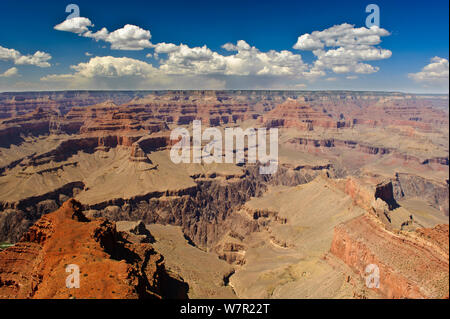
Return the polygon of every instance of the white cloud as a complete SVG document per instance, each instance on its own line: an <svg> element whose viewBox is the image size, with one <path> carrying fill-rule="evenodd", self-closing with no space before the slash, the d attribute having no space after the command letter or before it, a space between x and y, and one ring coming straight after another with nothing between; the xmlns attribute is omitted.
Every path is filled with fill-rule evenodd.
<svg viewBox="0 0 450 319"><path fill-rule="evenodd" d="M17 65L34 65L40 67L48 67L51 65L48 61L52 58L50 54L41 51L37 51L32 55L23 55L18 51L14 49L10 49L0 46L0 60L13 61Z"/></svg>
<svg viewBox="0 0 450 319"><path fill-rule="evenodd" d="M208 77L188 75L181 77L168 75L146 62L135 59L123 57L102 56L104 57L93 57L88 62L70 66L75 72L66 74L51 74L41 78L41 83L46 84L63 89L200 89L223 89L226 85L225 81Z"/></svg>
<svg viewBox="0 0 450 319"><path fill-rule="evenodd" d="M313 50L320 49L324 48L324 43L320 40L314 37L309 34L305 34L299 37L297 42L293 47L294 49L303 50Z"/></svg>
<svg viewBox="0 0 450 319"><path fill-rule="evenodd" d="M83 36L89 37L93 38L97 40L102 40L111 43L111 49L124 50L141 50L145 48L149 48L153 47L150 41L151 35L150 31L146 30L134 25L127 24L122 28L109 33L106 27L95 33L91 33L90 31L86 32Z"/></svg>
<svg viewBox="0 0 450 319"><path fill-rule="evenodd" d="M140 50L153 47L150 41L151 35L150 31L146 30L134 25L127 24L123 27L112 32L109 32L105 27L93 33L89 28L94 26L88 18L80 17L75 17L77 18L68 19L53 28L57 30L75 33L81 36L95 39L97 41L105 41L111 44L111 49L122 50Z"/></svg>
<svg viewBox="0 0 450 319"><path fill-rule="evenodd" d="M408 76L417 82L422 83L426 85L430 85L449 86L449 62L447 59L438 57L436 56L431 59L431 63L425 66L420 72L414 73L410 73Z"/></svg>
<svg viewBox="0 0 450 319"><path fill-rule="evenodd" d="M307 70L307 66L303 61L301 55L293 53L287 50L262 52L244 41L240 40L235 44L228 43L221 46L228 51L237 51L237 53L231 55L225 56L211 50L205 46L192 48L184 44L177 45L164 43L155 44L155 52L159 54L163 53L167 54L167 58L160 60L160 69L168 74L203 74L201 75L215 74L245 76L253 75L270 76L278 76L282 75L299 77L303 75Z"/></svg>
<svg viewBox="0 0 450 319"><path fill-rule="evenodd" d="M351 76L346 76L346 79L351 80L359 79L358 78L358 76L354 75L349 75Z"/></svg>
<svg viewBox="0 0 450 319"><path fill-rule="evenodd" d="M316 59L310 64L305 63L301 55L287 50L276 51L272 50L264 52L242 40L232 43L226 43L221 47L229 53L221 54L212 50L206 46L191 47L185 44L164 43L152 44L150 31L128 23L122 28L110 32L104 27L96 31L92 31L93 24L86 18L81 18L76 21L64 22L56 26L54 29L76 33L82 36L110 43L111 49L124 50L140 50L152 47L155 52L146 54L147 58L153 58L159 63L154 66L145 62L129 58L93 57L88 62L70 66L75 72L71 74L51 75L41 78L44 82L61 80L66 81L70 80L76 83L85 83L90 79L111 79L129 77L144 79L143 83L177 83L184 87L191 85L196 81L203 83L213 82L215 87L225 86L232 87L252 82L252 86L263 88L268 85L281 87L306 80L314 81L322 77L327 81L337 80L329 73L342 74L348 73L367 74L377 72L379 68L366 62L387 59L392 55L391 51L377 47L381 42L381 37L389 35L388 31L375 26L370 28L358 28L346 23L323 30L301 35L293 49L312 51ZM353 75L346 78L357 78Z"/></svg>
<svg viewBox="0 0 450 319"><path fill-rule="evenodd" d="M93 32L89 30L82 34L82 36L92 38L96 40L96 41L100 41L100 40L104 41L108 38L109 32L104 26L103 28L94 33Z"/></svg>
<svg viewBox="0 0 450 319"><path fill-rule="evenodd" d="M142 61L125 57L119 57L106 56L102 57L96 57L92 58L86 63L80 63L70 67L76 72L73 74L49 75L42 78L42 80L47 81L63 80L73 78L90 78L101 77L110 78L130 76L143 78L150 77L159 71L152 66L152 65Z"/></svg>
<svg viewBox="0 0 450 319"><path fill-rule="evenodd" d="M53 27L56 30L70 32L78 34L82 34L88 31L88 27L90 27L94 26L88 18L82 17L74 17L76 18L67 19L61 23Z"/></svg>
<svg viewBox="0 0 450 319"><path fill-rule="evenodd" d="M85 52L85 55L89 57L93 55L89 52Z"/></svg>
<svg viewBox="0 0 450 319"><path fill-rule="evenodd" d="M0 74L0 77L10 77L14 76L18 74L18 69L15 67L13 67Z"/></svg>
<svg viewBox="0 0 450 319"><path fill-rule="evenodd" d="M166 43L162 42L163 43L157 43L159 44L155 45L155 52L158 53L169 53L174 52L178 50L178 46L174 44L170 43Z"/></svg>
<svg viewBox="0 0 450 319"><path fill-rule="evenodd" d="M166 87L168 83L167 79L155 68L152 65L142 61L126 57L120 57L104 56L102 57L92 57L86 62L70 66L74 73L58 74L52 74L45 76L40 79L42 83L47 83L63 89L147 89L156 88L152 85L158 84L160 88Z"/></svg>
<svg viewBox="0 0 450 319"><path fill-rule="evenodd" d="M391 57L392 53L390 50L373 47L381 43L381 37L391 34L386 30L373 25L371 28L356 28L352 25L344 23L321 31L315 31L310 34L304 34L298 37L297 43L292 47L295 49L312 51L317 58L313 66L310 70L311 74L318 74L323 75L323 71L330 70L338 74L351 72L356 73L367 74L377 72L378 68L366 63L362 63L362 61L372 61L386 59Z"/></svg>
<svg viewBox="0 0 450 319"><path fill-rule="evenodd" d="M224 44L222 47L223 48L228 51L242 51L249 50L251 49L250 45L243 40L239 40L236 45L229 43Z"/></svg>
<svg viewBox="0 0 450 319"><path fill-rule="evenodd" d="M309 76L308 67L302 60L302 56L286 50L278 52L273 50L266 52L262 52L242 40L234 44L228 43L223 46L227 51L236 51L237 53L228 56L224 56L209 49L206 45L201 47L190 47L184 44L177 45L172 43L159 43L155 45L150 42L151 32L137 26L128 24L110 33L105 27L93 33L89 28L93 26L89 19L80 17L67 20L53 27L58 30L71 32L100 41L110 42L111 49L126 50L141 50L145 48L154 48L154 58L159 59L161 54L167 54L160 61L159 69L166 74L201 75L236 75L245 76L250 75L273 76L285 75L292 76Z"/></svg>
<svg viewBox="0 0 450 319"><path fill-rule="evenodd" d="M338 47L354 45L378 45L381 41L381 37L391 35L388 31L382 28L375 26L368 28L364 27L356 28L350 24L345 23L328 28L322 31L315 31L310 34L305 34L299 37L297 43L292 48L302 50L313 50L323 48L324 46L331 47Z"/></svg>

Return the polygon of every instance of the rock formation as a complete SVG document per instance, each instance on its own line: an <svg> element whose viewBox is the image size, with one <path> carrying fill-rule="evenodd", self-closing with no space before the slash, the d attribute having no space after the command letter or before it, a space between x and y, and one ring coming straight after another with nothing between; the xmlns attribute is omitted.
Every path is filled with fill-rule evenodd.
<svg viewBox="0 0 450 319"><path fill-rule="evenodd" d="M376 265L379 270L379 287L374 289L386 298L445 298L449 293L449 266L448 241L449 229L448 225L439 225L431 229L421 229L414 233L394 233L386 230L384 226L371 215L363 215L336 227L331 249L332 253L341 259L365 279L369 274L365 272L368 265Z"/></svg>
<svg viewBox="0 0 450 319"><path fill-rule="evenodd" d="M150 298L184 297L187 291L185 284L169 276L165 270L163 258L149 243L133 243L127 240L127 236L117 231L115 224L103 218L91 220L85 217L81 210L81 204L70 198L55 212L45 215L34 224L18 243L0 253L0 298ZM67 288L66 279L69 275L66 271L67 265L76 265L79 269L79 288Z"/></svg>

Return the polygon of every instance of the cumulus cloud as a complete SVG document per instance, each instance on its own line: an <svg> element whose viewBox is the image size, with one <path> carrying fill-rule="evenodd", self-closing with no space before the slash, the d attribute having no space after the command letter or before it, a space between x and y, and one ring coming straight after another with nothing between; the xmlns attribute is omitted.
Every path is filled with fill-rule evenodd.
<svg viewBox="0 0 450 319"><path fill-rule="evenodd" d="M197 65L198 69L196 73L186 72L180 76L180 72L184 72L184 68L174 73L170 73L163 65L156 67L149 63L135 59L124 57L103 56L90 58L88 62L71 65L72 73L60 74L51 74L41 78L42 83L50 83L58 87L77 89L105 89L109 88L136 89L161 89L166 88L181 89L223 89L228 87L235 88L249 87L250 88L265 88L277 85L282 88L289 84L291 77L284 77L271 81L268 77L263 75L255 76L251 78L250 85L247 77L232 75L226 77L222 74L213 74L217 68L206 70L201 66ZM209 51L203 49L201 50L194 50L187 55L195 62L203 62L205 57ZM252 70L254 76L257 70ZM229 73L234 74L232 68ZM258 69L263 70L263 66Z"/></svg>
<svg viewBox="0 0 450 319"><path fill-rule="evenodd" d="M104 27L93 33L89 28L94 26L88 18L82 17L76 17L74 18L68 19L53 28L57 30L75 33L81 36L95 39L97 41L104 41L110 43L111 49L122 50L141 50L145 48L150 48L153 46L150 41L151 37L151 32L134 25L127 24L123 27L112 32L110 32Z"/></svg>
<svg viewBox="0 0 450 319"><path fill-rule="evenodd" d="M4 72L0 74L0 77L10 77L14 76L18 74L18 69L15 67L11 67L13 68L10 68Z"/></svg>
<svg viewBox="0 0 450 319"><path fill-rule="evenodd" d="M378 45L381 41L381 37L390 35L390 33L386 30L377 26L373 26L369 28L364 27L356 28L350 24L344 23L340 25L336 25L322 31L315 31L310 34L305 34L299 37L297 42L293 47L294 49L305 50L313 50L323 48L324 46L331 47L341 47L359 45Z"/></svg>
<svg viewBox="0 0 450 319"><path fill-rule="evenodd" d="M228 51L242 51L249 50L251 49L250 45L243 40L239 40L236 45L229 43L224 44L222 47L223 48Z"/></svg>
<svg viewBox="0 0 450 319"><path fill-rule="evenodd" d="M143 78L150 77L155 74L158 70L153 67L152 65L142 61L125 57L120 57L104 56L102 57L97 57L91 58L88 62L70 66L76 72L72 74L48 75L42 78L43 81L54 81L78 78L88 78L103 77L110 78L130 76Z"/></svg>
<svg viewBox="0 0 450 319"><path fill-rule="evenodd" d="M307 70L307 65L303 61L301 55L293 53L287 50L262 52L241 39L236 44L226 43L223 48L237 53L225 56L211 50L205 45L201 47L190 47L184 44L177 45L172 43L159 43L155 45L150 42L151 32L134 25L127 24L123 28L110 32L105 27L95 32L89 29L94 26L88 18L79 17L66 20L53 28L57 30L71 32L99 41L104 41L111 44L111 49L126 50L141 50L145 48L154 48L154 58L159 59L161 54L165 54L164 58L159 60L160 64L159 69L169 75L178 74L189 75L238 75L245 76L250 75L273 76L285 75L292 76L311 75Z"/></svg>
<svg viewBox="0 0 450 319"><path fill-rule="evenodd" d="M381 37L386 36L390 34L387 30L374 26L367 28L366 27L356 28L352 25L344 23L321 31L315 31L310 34L304 34L299 37L293 48L299 50L305 50L312 51L317 58L314 63L310 71L313 74L320 76L328 69L337 74L346 73L354 73L367 74L377 72L378 68L362 61L372 61L390 58L392 54L390 50L374 47L381 43Z"/></svg>
<svg viewBox="0 0 450 319"><path fill-rule="evenodd" d="M124 50L139 50L150 48L155 51L144 55L157 61L154 66L145 62L129 58L93 57L87 62L71 66L73 73L47 76L42 78L43 82L56 81L73 81L73 83L85 83L90 79L135 78L143 79L143 83L176 83L183 87L191 85L194 80L203 83L214 83L214 87L235 87L250 82L256 87L263 88L269 86L290 86L294 83L322 78L328 82L338 79L329 75L350 73L367 74L377 72L379 68L367 62L386 59L392 55L391 51L377 47L381 42L381 37L389 35L387 30L374 26L370 28L356 28L352 25L345 23L320 31L300 35L293 49L311 51L316 58L309 64L305 62L300 54L287 50L276 51L272 50L264 52L242 40L232 43L226 43L221 47L228 52L223 54L212 50L205 45L193 47L184 44L164 43L151 44L151 31L129 24L110 33L106 27L93 31L93 23L88 18L75 18L65 21L54 27L57 30L70 32L99 41L110 43L111 49ZM349 75L346 79L355 79L356 75Z"/></svg>
<svg viewBox="0 0 450 319"><path fill-rule="evenodd" d="M94 33L88 31L82 36L93 38L98 41L101 40L111 43L111 49L124 50L141 50L145 48L149 48L153 47L150 41L151 35L150 31L146 30L134 25L126 24L124 27L111 32L104 28Z"/></svg>
<svg viewBox="0 0 450 319"><path fill-rule="evenodd" d="M272 76L278 76L282 75L291 76L300 76L307 71L307 64L303 62L301 55L293 53L287 50L262 52L244 41L240 40L235 44L227 43L222 46L226 51L234 51L237 53L225 56L211 50L205 46L199 47L190 47L184 44L177 45L164 43L155 44L155 52L159 54L166 53L167 57L160 60L160 69L169 74L193 74L202 75L215 74L245 76L253 75Z"/></svg>
<svg viewBox="0 0 450 319"><path fill-rule="evenodd" d="M293 47L294 49L303 50L313 50L320 49L324 48L324 44L321 40L316 38L309 34L304 34L299 37L297 42Z"/></svg>
<svg viewBox="0 0 450 319"><path fill-rule="evenodd" d="M88 27L92 27L94 26L91 21L87 18L83 17L73 17L75 18L67 19L61 23L53 27L56 30L70 32L78 34L82 34L88 31Z"/></svg>
<svg viewBox="0 0 450 319"><path fill-rule="evenodd" d="M423 68L420 72L414 73L410 73L408 76L418 83L422 83L426 85L430 85L447 86L449 85L449 62L447 59L438 57L436 56L431 59L430 63Z"/></svg>
<svg viewBox="0 0 450 319"><path fill-rule="evenodd" d="M178 50L179 47L176 45L175 44L162 42L163 43L157 43L159 44L155 45L155 52L158 53L170 53Z"/></svg>
<svg viewBox="0 0 450 319"><path fill-rule="evenodd" d="M88 62L70 66L74 73L60 74L51 74L41 78L42 83L51 84L52 87L76 89L199 89L223 89L226 84L224 80L217 79L200 76L187 75L182 77L172 76L166 74L157 68L146 62L131 58L125 57L121 57L104 56L91 58Z"/></svg>
<svg viewBox="0 0 450 319"><path fill-rule="evenodd" d="M38 51L31 55L23 55L18 51L14 49L10 49L0 46L0 60L8 61L12 61L15 65L34 65L40 67L48 67L51 65L48 61L52 58L50 54L44 52Z"/></svg>
<svg viewBox="0 0 450 319"><path fill-rule="evenodd" d="M42 83L47 83L53 86L68 89L138 89L161 88L165 87L168 83L166 78L155 68L151 64L135 59L124 57L100 56L102 57L92 57L87 62L74 65L70 67L73 71L72 73L60 74L52 74L45 76L40 79ZM155 84L160 86L155 87Z"/></svg>

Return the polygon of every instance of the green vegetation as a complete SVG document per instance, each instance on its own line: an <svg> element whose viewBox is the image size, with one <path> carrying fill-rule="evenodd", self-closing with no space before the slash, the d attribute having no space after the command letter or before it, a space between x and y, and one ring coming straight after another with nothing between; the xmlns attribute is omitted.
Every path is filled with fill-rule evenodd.
<svg viewBox="0 0 450 319"><path fill-rule="evenodd" d="M5 242L0 242L0 251L14 245L14 244L9 243Z"/></svg>

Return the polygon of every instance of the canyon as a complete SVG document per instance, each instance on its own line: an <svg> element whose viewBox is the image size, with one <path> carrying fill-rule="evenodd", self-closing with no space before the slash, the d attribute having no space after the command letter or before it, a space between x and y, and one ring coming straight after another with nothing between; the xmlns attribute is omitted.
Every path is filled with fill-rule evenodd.
<svg viewBox="0 0 450 319"><path fill-rule="evenodd" d="M384 92L326 91L63 91L0 93L0 243L8 243L0 253L0 298L449 298L449 144L448 95L420 95ZM260 174L261 163L173 163L169 151L177 141L170 138L172 129L183 128L191 132L194 119L224 132L225 128L278 128L278 168L274 174ZM65 264L80 264L81 284L79 289L65 288ZM380 288L368 288L366 267L371 264L379 267Z"/></svg>

